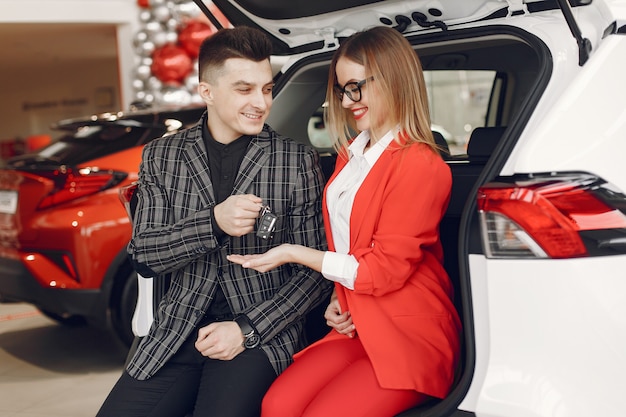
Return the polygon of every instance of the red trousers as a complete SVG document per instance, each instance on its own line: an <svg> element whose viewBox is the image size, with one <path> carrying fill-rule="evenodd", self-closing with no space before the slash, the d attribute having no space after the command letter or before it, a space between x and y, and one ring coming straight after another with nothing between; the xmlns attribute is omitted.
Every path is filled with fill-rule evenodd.
<svg viewBox="0 0 626 417"><path fill-rule="evenodd" d="M262 417L390 417L427 400L428 396L412 390L401 390L380 388L371 363L358 337L352 339L347 338L326 342L311 348L301 356L276 379L265 396L262 405Z"/></svg>

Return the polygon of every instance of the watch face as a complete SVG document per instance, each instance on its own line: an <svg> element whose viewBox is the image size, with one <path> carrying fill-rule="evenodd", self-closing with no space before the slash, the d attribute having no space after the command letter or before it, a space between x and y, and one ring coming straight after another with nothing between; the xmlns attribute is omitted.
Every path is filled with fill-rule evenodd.
<svg viewBox="0 0 626 417"><path fill-rule="evenodd" d="M254 348L258 346L260 343L261 338L258 334L254 333L253 334L245 338L244 347L248 349Z"/></svg>

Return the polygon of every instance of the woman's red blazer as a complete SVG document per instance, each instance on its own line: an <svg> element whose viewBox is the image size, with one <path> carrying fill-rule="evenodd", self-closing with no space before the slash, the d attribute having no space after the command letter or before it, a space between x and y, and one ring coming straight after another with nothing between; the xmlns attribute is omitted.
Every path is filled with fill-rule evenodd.
<svg viewBox="0 0 626 417"><path fill-rule="evenodd" d="M441 399L447 394L453 381L459 353L460 322L452 301L453 289L443 266L443 253L439 235L439 224L448 205L452 180L450 170L445 162L426 145L418 143L404 148L393 141L372 168L356 195L350 220L350 252L359 262L354 292L336 283L336 291L343 311L350 311L358 334L371 361L381 386L388 388L412 389ZM330 251L334 250L328 212L324 194L324 216ZM339 156L330 184L348 161L345 157ZM333 331L326 338L347 337Z"/></svg>

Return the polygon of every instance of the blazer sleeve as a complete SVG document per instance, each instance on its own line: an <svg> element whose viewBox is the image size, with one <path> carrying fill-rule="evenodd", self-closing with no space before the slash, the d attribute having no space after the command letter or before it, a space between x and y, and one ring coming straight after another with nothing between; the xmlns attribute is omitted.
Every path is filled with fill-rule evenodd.
<svg viewBox="0 0 626 417"><path fill-rule="evenodd" d="M186 208L171 199L170 184L166 184L166 175L172 177L167 181L171 183L185 169L179 161L173 166L168 165L173 158L167 155L173 153L171 140L154 140L144 148L139 172L138 201L133 224L133 235L127 249L129 255L138 273L145 277L152 277L178 269L211 251L217 249L219 244L213 228L211 207L195 207L189 202ZM177 211L186 210L180 218L176 218L172 208L178 204Z"/></svg>

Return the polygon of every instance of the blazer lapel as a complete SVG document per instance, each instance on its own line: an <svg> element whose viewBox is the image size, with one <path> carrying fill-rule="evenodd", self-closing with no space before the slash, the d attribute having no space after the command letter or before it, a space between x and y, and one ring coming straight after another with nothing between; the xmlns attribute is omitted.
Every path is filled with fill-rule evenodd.
<svg viewBox="0 0 626 417"><path fill-rule="evenodd" d="M377 218L372 218L372 213L378 213L381 202L381 193L385 190L381 185L389 170L389 165L393 163L392 157L396 150L388 148L383 152L370 171L357 192L353 206L350 221L350 247L355 248L361 232L366 231L371 234L373 225L377 222Z"/></svg>
<svg viewBox="0 0 626 417"><path fill-rule="evenodd" d="M198 195L204 205L208 206L215 204L215 197L208 162L207 151L202 136L202 124L207 119L203 118L201 122L187 136L183 154L184 159L190 170L190 178L196 186L198 190ZM265 128L257 137L252 140L242 162L234 185L233 194L242 194L246 193L257 174L259 170L263 168L269 158L269 154L265 151L271 144L271 136Z"/></svg>
<svg viewBox="0 0 626 417"><path fill-rule="evenodd" d="M265 128L257 137L252 139L239 169L237 177L234 184L233 194L244 194L249 192L249 188L259 171L265 166L270 155L265 151L271 144L271 138Z"/></svg>
<svg viewBox="0 0 626 417"><path fill-rule="evenodd" d="M345 157L342 149L337 156L334 170L327 182L324 189L322 200L322 206L323 218L326 231L328 232L326 233L327 243L330 251L335 251L334 242L332 236L332 230L330 220L330 214L328 210L327 197L327 192L329 185L333 182L340 171L344 168L348 161L347 155Z"/></svg>
<svg viewBox="0 0 626 417"><path fill-rule="evenodd" d="M202 121L189 135L186 139L186 143L183 152L183 156L187 165L188 165L191 179L198 189L198 196L202 201L203 205L208 206L215 204L215 198L211 181L210 170L208 163L208 158L202 136Z"/></svg>

